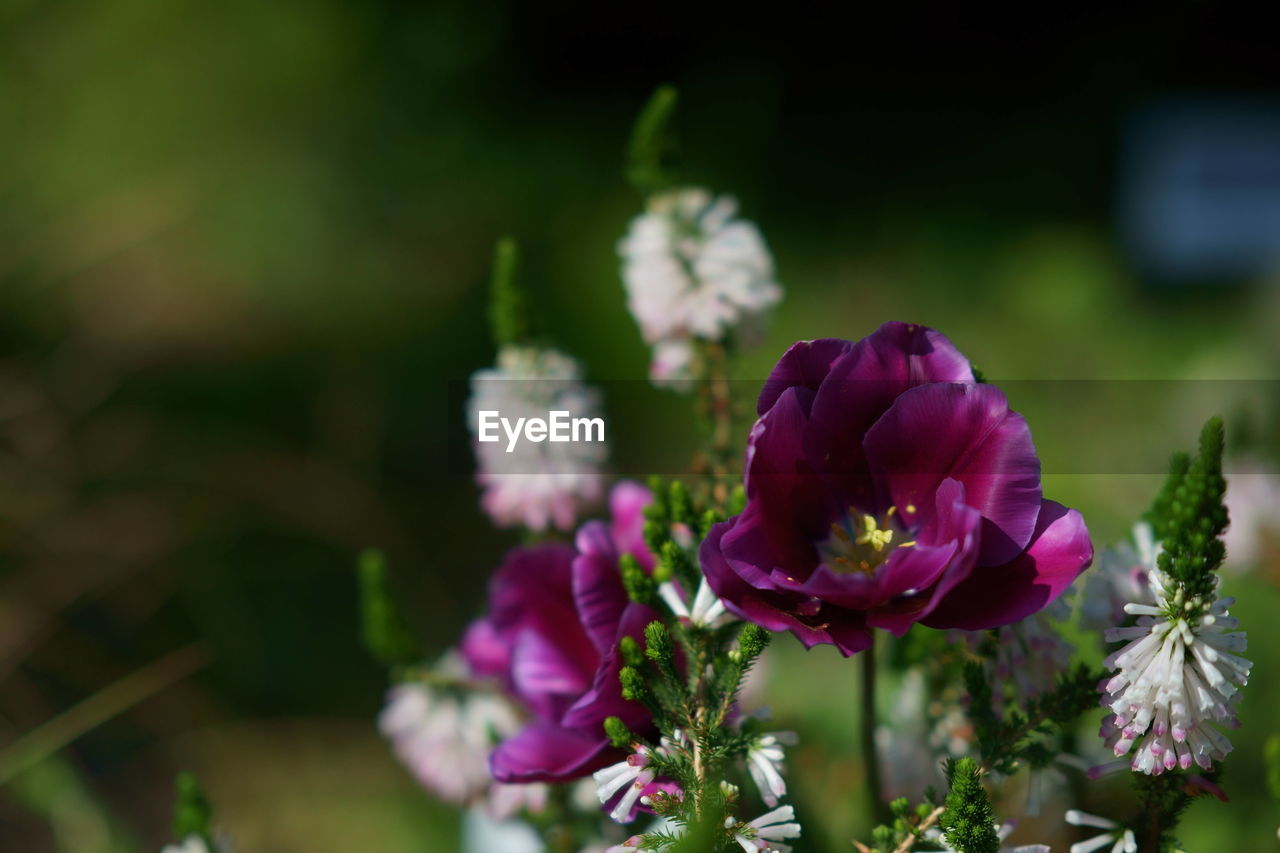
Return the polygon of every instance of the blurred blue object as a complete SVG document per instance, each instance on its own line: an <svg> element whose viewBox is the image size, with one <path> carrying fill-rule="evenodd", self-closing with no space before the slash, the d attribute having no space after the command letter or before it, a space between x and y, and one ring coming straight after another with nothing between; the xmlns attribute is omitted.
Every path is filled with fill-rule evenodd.
<svg viewBox="0 0 1280 853"><path fill-rule="evenodd" d="M1146 275L1163 282L1221 281L1259 276L1280 269L1280 102L1270 101L1221 100L1175 100L1136 113L1126 131L1120 166L1120 228L1135 262Z"/></svg>

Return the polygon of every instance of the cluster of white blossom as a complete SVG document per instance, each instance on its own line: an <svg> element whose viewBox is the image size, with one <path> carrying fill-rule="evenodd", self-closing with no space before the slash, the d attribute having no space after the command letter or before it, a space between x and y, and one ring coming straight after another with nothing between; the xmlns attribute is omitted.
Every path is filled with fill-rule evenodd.
<svg viewBox="0 0 1280 853"><path fill-rule="evenodd" d="M746 758L747 769L763 801L774 810L746 824L729 823L726 827L735 828L734 839L747 851L765 850L785 853L791 849L788 845L773 843L781 839L799 837L801 831L791 806L778 807L779 800L786 794L784 745L795 745L797 737L792 731L762 733L748 751ZM634 820L636 805L650 805L650 799L644 792L658 779L652 764L654 756L669 757L678 750L688 751L691 745L683 733L676 731L673 738L663 738L656 750L640 745L622 761L594 773L597 798L605 805L618 798L609 815L621 824ZM609 853L642 850L640 836L634 836L623 844L609 849ZM724 781L721 787L736 794L737 788Z"/></svg>
<svg viewBox="0 0 1280 853"><path fill-rule="evenodd" d="M1102 735L1117 757L1133 752L1129 765L1136 772L1156 775L1176 767L1186 770L1194 763L1206 770L1232 750L1231 742L1213 726L1238 728L1235 706L1239 698L1238 687L1246 685L1251 663L1236 654L1247 649L1246 636L1228 610L1234 599L1230 597L1195 603L1184 599L1183 588L1157 568L1150 573L1150 588L1155 605L1131 603L1125 611L1139 617L1135 626L1108 629L1106 637L1109 642L1129 641L1105 661L1106 667L1119 671L1105 683L1103 705L1113 713L1104 720Z"/></svg>
<svg viewBox="0 0 1280 853"><path fill-rule="evenodd" d="M477 481L483 489L481 506L498 526L522 525L537 532L553 526L562 530L571 530L582 506L600 500L606 482L602 470L607 454L605 441L517 441L512 447L507 440L479 442L480 411L496 412L513 424L520 418L545 418L553 411L571 412L573 418L600 418L601 402L598 391L585 384L579 362L556 350L508 344L500 349L496 367L478 371L471 376L471 397L468 404L468 426L472 433L478 465Z"/></svg>
<svg viewBox="0 0 1280 853"><path fill-rule="evenodd" d="M716 196L702 188L682 188L652 195L645 212L635 218L619 247L628 308L639 325L645 341L653 347L650 375L655 384L677 387L691 376L696 341L721 341L734 330L750 331L781 298L783 290L774 277L773 259L756 225L737 216L737 201L729 195Z"/></svg>
<svg viewBox="0 0 1280 853"><path fill-rule="evenodd" d="M448 684L434 684L423 681L398 684L388 690L387 703L379 717L379 729L391 741L394 753L420 783L444 801L460 805L479 805L494 819L505 820L525 809L536 812L545 808L548 788L542 784L508 785L493 781L488 760L497 740L516 734L522 723L510 700L487 690L462 689ZM452 655L447 655L436 672L444 679L457 674L462 664Z"/></svg>

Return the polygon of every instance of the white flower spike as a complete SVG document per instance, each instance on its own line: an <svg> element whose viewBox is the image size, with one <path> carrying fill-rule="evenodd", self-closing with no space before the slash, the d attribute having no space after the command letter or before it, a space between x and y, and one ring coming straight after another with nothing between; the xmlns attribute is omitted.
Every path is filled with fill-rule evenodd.
<svg viewBox="0 0 1280 853"><path fill-rule="evenodd" d="M1068 853L1093 853L1111 844L1111 853L1137 853L1138 849L1135 836L1132 830L1123 827L1113 820L1072 809L1067 811L1064 818L1068 824L1101 829L1105 832L1084 841L1073 844Z"/></svg>
<svg viewBox="0 0 1280 853"><path fill-rule="evenodd" d="M1101 687L1105 695L1102 704L1114 714L1105 719L1100 734L1118 757L1133 752L1129 767L1136 772L1157 775L1177 767L1188 770L1193 762L1205 770L1233 749L1229 739L1213 727L1238 728L1235 704L1239 701L1239 687L1246 684L1252 663L1236 654L1247 649L1246 636L1228 610L1234 598L1216 599L1189 615L1181 590L1157 568L1150 576L1154 605L1131 603L1125 610L1139 617L1137 626L1108 629L1105 638L1110 642L1129 640L1127 645L1107 658L1104 665L1119 671Z"/></svg>
<svg viewBox="0 0 1280 853"><path fill-rule="evenodd" d="M774 809L746 824L740 824L732 817L727 819L726 827L735 831L734 839L745 853L758 853L763 850L769 853L790 853L793 848L788 844L776 843L782 839L791 839L801 837L801 827L795 820L794 809L790 806L783 806Z"/></svg>

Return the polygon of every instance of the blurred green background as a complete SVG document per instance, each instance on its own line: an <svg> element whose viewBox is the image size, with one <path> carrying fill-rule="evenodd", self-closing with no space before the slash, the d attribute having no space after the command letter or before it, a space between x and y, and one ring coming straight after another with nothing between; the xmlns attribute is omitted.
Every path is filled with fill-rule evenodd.
<svg viewBox="0 0 1280 853"><path fill-rule="evenodd" d="M1011 379L1010 397L1031 419L1053 497L1082 508L1100 544L1122 535L1156 488L1158 466L1107 466L1134 447L1155 457L1190 444L1203 417L1225 408L1240 455L1268 468L1280 352L1280 288L1264 273L1169 286L1146 278L1116 235L1124 124L1148 103L1173 95L1275 97L1280 91L1271 39L1256 12L1202 3L1046 7L1007 14L941 5L867 10L770 9L451 2L0 0L0 754L23 734L150 663L197 642L214 663L126 710L0 787L0 850L91 852L156 850L167 838L173 773L195 769L242 851L454 850L457 818L416 789L373 729L385 678L359 646L352 556L368 543L386 548L428 650L443 650L481 603L486 578L515 534L494 535L479 512L466 458L447 458L463 428L455 383L493 359L484 316L486 267L497 235L518 237L541 328L601 381L643 378L648 356L625 309L614 247L640 202L619 177L629 122L657 82L680 85L682 158L692 179L737 194L772 246L787 294L763 344L734 368L749 387L796 338L861 337L889 318L941 327L993 380ZM853 666L779 642L777 713L806 736L794 773L814 849L841 850L866 826L859 809ZM1250 574L1233 576L1257 665L1224 783L1235 802L1196 805L1184 833L1194 851L1273 846L1280 813L1262 789L1261 742L1279 723L1277 554L1272 540ZM616 403L613 454L617 471L680 470L691 446L693 417L680 397L638 387ZM1089 386L1089 405L1065 405L1043 380L1252 380ZM1058 803L1026 835L1067 846Z"/></svg>

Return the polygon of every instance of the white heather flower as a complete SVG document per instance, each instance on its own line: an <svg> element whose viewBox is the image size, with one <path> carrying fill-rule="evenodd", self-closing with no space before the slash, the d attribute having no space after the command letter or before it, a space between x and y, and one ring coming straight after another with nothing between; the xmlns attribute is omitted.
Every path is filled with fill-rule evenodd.
<svg viewBox="0 0 1280 853"><path fill-rule="evenodd" d="M1140 617L1136 626L1108 629L1106 639L1110 642L1128 640L1127 645L1107 658L1103 665L1120 670L1103 685L1103 706L1114 712L1105 719L1100 733L1117 756L1127 755L1136 744L1129 766L1133 771L1155 775L1177 767L1188 769L1193 761L1206 770L1232 750L1231 742L1210 724L1238 728L1235 705L1238 700L1238 687L1246 685L1251 663L1234 653L1246 650L1246 633L1233 630L1240 624L1226 609L1235 601L1230 596L1189 611L1181 588L1158 569L1151 573L1151 590L1157 605L1129 604L1126 610Z"/></svg>
<svg viewBox="0 0 1280 853"><path fill-rule="evenodd" d="M484 490L481 502L485 511L499 527L521 525L538 532L552 526L569 531L581 507L602 497L604 480L601 469L606 457L605 441L531 441L522 437L508 453L510 443L502 428L497 430L498 441L479 442L479 412L491 411L515 425L521 417L547 419L551 411L567 411L570 418L601 418L600 394L582 381L582 370L575 360L555 350L513 345L501 347L496 368L477 371L471 378L471 397L468 403L468 428L472 432L478 467L477 480Z"/></svg>
<svg viewBox="0 0 1280 853"><path fill-rule="evenodd" d="M660 596L670 609L674 615L700 627L714 627L729 620L725 607L721 601L711 589L704 576L700 581L692 606L686 604L683 588L674 580L666 581L659 585L658 590Z"/></svg>
<svg viewBox="0 0 1280 853"><path fill-rule="evenodd" d="M788 844L775 843L782 839L791 839L801 837L801 827L795 820L794 810L792 806L783 806L774 809L746 824L741 824L731 817L726 820L726 827L734 831L734 839L746 853L757 853L762 850L771 853L790 853L793 848Z"/></svg>
<svg viewBox="0 0 1280 853"><path fill-rule="evenodd" d="M510 784L493 781L489 789L487 800L484 804L490 817L500 821L514 817L521 812L540 813L546 808L549 792L548 786L542 783Z"/></svg>
<svg viewBox="0 0 1280 853"><path fill-rule="evenodd" d="M783 745L795 745L798 741L796 733L788 731L765 733L752 745L747 754L747 765L749 773L766 804L771 807L777 806L780 797L785 796L787 788L783 775L785 758Z"/></svg>
<svg viewBox="0 0 1280 853"><path fill-rule="evenodd" d="M389 689L387 704L379 716L379 728L391 742L396 755L422 785L445 801L457 804L470 803L489 793L492 782L488 762L496 738L514 735L521 727L518 715L507 700L495 694L457 690L420 683L404 683ZM497 812L505 811L512 801L512 791L502 791ZM524 803L529 795L527 791L519 800Z"/></svg>
<svg viewBox="0 0 1280 853"><path fill-rule="evenodd" d="M1280 542L1280 475L1257 460L1241 459L1231 467L1236 470L1228 480L1225 499L1231 522L1224 535L1224 543L1227 550L1226 569L1242 569L1255 565L1262 555L1262 546L1269 536Z"/></svg>
<svg viewBox="0 0 1280 853"><path fill-rule="evenodd" d="M643 745L636 745L635 750L622 761L597 771L593 775L598 800L604 805L626 787L625 792L610 813L611 818L620 823L629 822L637 802L647 802L642 798L644 790L656 779L656 772L649 766L653 756L669 757L674 749L684 747L688 741L680 730L673 732L673 739L663 738L656 750Z"/></svg>
<svg viewBox="0 0 1280 853"><path fill-rule="evenodd" d="M546 847L538 832L526 822L515 820L497 820L482 808L473 808L467 812L463 828L463 853L543 853Z"/></svg>
<svg viewBox="0 0 1280 853"><path fill-rule="evenodd" d="M1095 568L1086 575L1081 602L1081 625L1089 630L1100 631L1124 621L1124 607L1131 602L1150 603L1149 576L1157 567L1157 559L1162 548L1156 540L1151 524L1139 521L1133 527L1132 541L1126 540L1105 549L1099 554Z"/></svg>
<svg viewBox="0 0 1280 853"><path fill-rule="evenodd" d="M960 853L946 841L944 833L939 829L935 827L925 831L924 838L929 842L939 845L940 849L939 853ZM1051 853L1049 845L1032 844L1030 845L1020 845L1015 847L1001 846L999 853ZM1007 820L1004 824L996 826L997 836L1003 843L1015 829L1015 823Z"/></svg>
<svg viewBox="0 0 1280 853"><path fill-rule="evenodd" d="M593 775L597 788L597 796L601 803L606 803L625 788L625 792L610 813L611 818L620 823L628 822L632 812L642 795L645 788L653 782L656 777L655 771L648 766L652 752L648 747L641 745L623 761L597 771Z"/></svg>
<svg viewBox="0 0 1280 853"><path fill-rule="evenodd" d="M1111 853L1137 853L1138 849L1135 836L1132 830L1123 827L1115 821L1073 809L1067 811L1064 819L1071 825L1102 829L1104 832L1084 841L1075 843L1071 847L1069 853L1093 853L1111 844Z"/></svg>
<svg viewBox="0 0 1280 853"><path fill-rule="evenodd" d="M765 312L779 301L783 291L775 280L772 257L755 224L737 217L737 201L728 195L716 196L702 188L681 188L653 195L645 212L634 219L619 248L629 310L638 323L645 341L656 348L652 374L656 381L679 379L691 360L690 339L718 341L737 328L757 324Z"/></svg>

